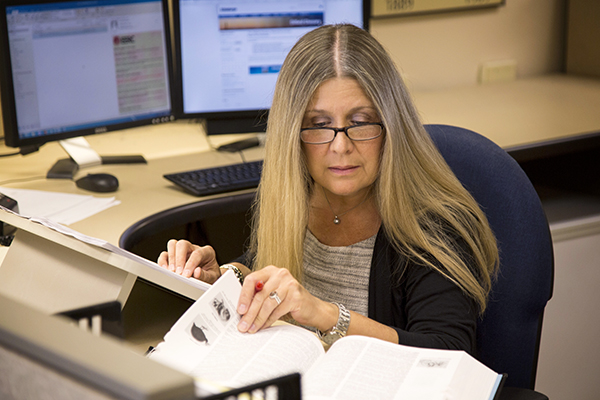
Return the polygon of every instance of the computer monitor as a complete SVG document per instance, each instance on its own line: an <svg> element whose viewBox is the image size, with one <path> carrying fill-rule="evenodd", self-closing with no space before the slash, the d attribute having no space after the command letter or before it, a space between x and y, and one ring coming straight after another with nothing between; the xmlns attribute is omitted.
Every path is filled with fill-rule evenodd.
<svg viewBox="0 0 600 400"><path fill-rule="evenodd" d="M49 142L143 125L174 120L172 93L172 57L169 27L168 0L1 0L0 5L0 83L5 143L12 147L37 146Z"/></svg>
<svg viewBox="0 0 600 400"><path fill-rule="evenodd" d="M175 96L178 118L205 118L207 134L253 132L265 131L266 112L270 108L274 89L279 70L289 50L302 35L321 25L346 22L367 29L370 13L370 0L173 0L173 12L177 91Z"/></svg>

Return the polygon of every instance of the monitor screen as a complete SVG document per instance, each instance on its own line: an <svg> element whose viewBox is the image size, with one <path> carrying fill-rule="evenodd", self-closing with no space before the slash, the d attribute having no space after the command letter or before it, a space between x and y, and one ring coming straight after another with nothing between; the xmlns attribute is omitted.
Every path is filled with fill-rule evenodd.
<svg viewBox="0 0 600 400"><path fill-rule="evenodd" d="M18 147L148 124L173 120L171 86L172 63L167 0L78 0L74 1L22 0L3 0L0 4L1 51L0 56L2 107L6 145Z"/></svg>
<svg viewBox="0 0 600 400"><path fill-rule="evenodd" d="M174 31L176 47L177 77L178 89L177 93L178 109L182 117L194 117L207 118L207 133L254 132L264 130L264 114L270 107L278 72L289 50L303 34L321 25L346 22L368 29L369 7L368 0L174 0Z"/></svg>

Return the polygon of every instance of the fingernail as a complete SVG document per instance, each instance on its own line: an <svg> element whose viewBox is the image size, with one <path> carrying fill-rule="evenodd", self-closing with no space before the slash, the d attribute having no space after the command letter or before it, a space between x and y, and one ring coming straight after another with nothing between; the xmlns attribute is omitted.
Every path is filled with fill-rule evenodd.
<svg viewBox="0 0 600 400"><path fill-rule="evenodd" d="M248 325L245 321L241 321L239 325L238 326L238 330L241 332L246 332L248 329Z"/></svg>
<svg viewBox="0 0 600 400"><path fill-rule="evenodd" d="M248 331L250 333L255 333L257 330L255 323L254 325L253 323Z"/></svg>
<svg viewBox="0 0 600 400"><path fill-rule="evenodd" d="M247 306L244 304L240 304L238 308L238 313L241 314L245 314L245 313L247 310Z"/></svg>
<svg viewBox="0 0 600 400"><path fill-rule="evenodd" d="M184 268L178 267L180 268L177 268L175 272L178 274L182 274L181 273L183 269Z"/></svg>

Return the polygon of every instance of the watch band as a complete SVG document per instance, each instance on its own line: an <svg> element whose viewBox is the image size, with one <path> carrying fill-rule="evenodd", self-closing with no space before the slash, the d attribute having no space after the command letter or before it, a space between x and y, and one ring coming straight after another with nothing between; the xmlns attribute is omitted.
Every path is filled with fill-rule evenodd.
<svg viewBox="0 0 600 400"><path fill-rule="evenodd" d="M233 271L235 275L241 284L243 285L244 280L244 276L242 272L239 268L232 264L224 264L219 267L220 269L224 269Z"/></svg>
<svg viewBox="0 0 600 400"><path fill-rule="evenodd" d="M325 343L329 345L333 344L334 342L343 337L346 336L349 327L350 321L350 313L345 306L339 303L333 303L339 308L338 320L335 326L328 331L324 333L317 329L317 333L320 339Z"/></svg>

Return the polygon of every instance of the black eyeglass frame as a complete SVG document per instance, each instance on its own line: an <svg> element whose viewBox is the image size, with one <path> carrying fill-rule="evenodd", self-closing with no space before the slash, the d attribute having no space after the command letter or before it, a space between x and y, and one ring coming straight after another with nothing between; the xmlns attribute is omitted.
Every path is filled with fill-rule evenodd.
<svg viewBox="0 0 600 400"><path fill-rule="evenodd" d="M353 141L367 141L375 139L381 136L385 130L385 126L381 123L364 123L340 128L326 127L322 127L304 128L300 130L300 138L303 143L316 145L321 144L327 144L333 142L339 132L344 132L349 139ZM377 125L381 127L381 132L376 136L370 138L362 139L354 139L348 135L348 129L365 126L370 126L372 125ZM322 142L311 142L305 141L302 137L302 132L311 130L330 130L335 132L332 139L328 141Z"/></svg>

